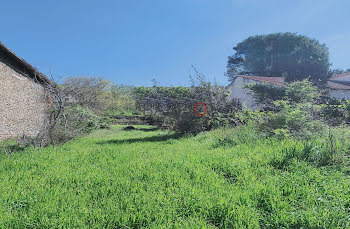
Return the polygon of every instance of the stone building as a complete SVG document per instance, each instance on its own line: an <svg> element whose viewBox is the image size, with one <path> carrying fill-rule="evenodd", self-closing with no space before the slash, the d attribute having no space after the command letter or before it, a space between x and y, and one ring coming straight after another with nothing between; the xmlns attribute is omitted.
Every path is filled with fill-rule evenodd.
<svg viewBox="0 0 350 229"><path fill-rule="evenodd" d="M45 128L48 122L49 110L52 104L52 100L50 94L47 89L49 85L53 85L51 81L44 75L24 60L20 58L2 43L0 41L0 140L8 138L13 138L19 136L28 136L32 137L37 136L39 132Z"/></svg>

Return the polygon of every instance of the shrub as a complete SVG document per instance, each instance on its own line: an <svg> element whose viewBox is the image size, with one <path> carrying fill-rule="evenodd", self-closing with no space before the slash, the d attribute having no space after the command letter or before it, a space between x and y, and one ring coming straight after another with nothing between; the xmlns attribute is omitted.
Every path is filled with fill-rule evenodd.
<svg viewBox="0 0 350 229"><path fill-rule="evenodd" d="M316 102L316 100L320 97L320 93L318 88L312 84L312 83L309 79L305 79L301 81L297 81L287 84L287 85L285 89L285 99L295 103Z"/></svg>
<svg viewBox="0 0 350 229"><path fill-rule="evenodd" d="M262 131L270 135L278 134L281 135L281 131L283 131L287 134L290 134L294 136L305 138L310 138L316 134L322 134L325 128L325 124L320 120L317 119L317 113L319 109L318 107L310 103L292 103L289 101L281 100L274 103L276 108L275 112L268 112L266 116L265 121L261 123L260 127Z"/></svg>
<svg viewBox="0 0 350 229"><path fill-rule="evenodd" d="M64 83L61 87L62 95L65 105L79 105L83 107L86 107L95 112L102 115L109 113L123 112L131 110L134 111L135 109L135 103L132 92L132 87L128 86L118 85L113 84L109 81L102 78L91 77L68 77Z"/></svg>
<svg viewBox="0 0 350 229"><path fill-rule="evenodd" d="M73 104L88 107L90 110L101 111L108 109L111 105L111 90L112 86L111 82L103 79L104 78L88 77L68 77L65 81L63 85L61 86L62 90L62 94L65 104L69 105Z"/></svg>
<svg viewBox="0 0 350 229"><path fill-rule="evenodd" d="M78 105L70 105L65 108L64 113L60 116L58 121L53 129L49 133L49 143L54 144L62 143L68 141L72 139L89 133L94 130L102 127L105 128L108 124L105 119L100 116L96 115L96 113L89 109L85 107Z"/></svg>
<svg viewBox="0 0 350 229"><path fill-rule="evenodd" d="M285 87L272 87L265 85L250 85L248 88L250 92L257 101L265 101L264 106L269 108L264 117L260 119L260 127L261 131L268 135L276 135L280 138L287 137L291 135L304 138L309 138L313 135L322 133L324 129L325 125L322 118L320 100L321 94L318 88L311 83L307 78L302 81L298 81L286 84ZM269 94L271 88L272 88L275 93Z"/></svg>
<svg viewBox="0 0 350 229"><path fill-rule="evenodd" d="M199 77L199 84L191 87L164 87L154 86L150 88L142 87L137 87L134 91L137 105L145 114L147 113L154 120L160 122L164 125L180 133L196 133L209 130L219 126L234 125L237 120L235 113L242 108L238 100L233 100L229 98L229 92L223 87L205 81ZM207 107L207 113L205 116L201 117L196 116L194 109L195 105L199 102L205 103ZM204 113L203 106L199 106L197 111L200 113Z"/></svg>
<svg viewBox="0 0 350 229"><path fill-rule="evenodd" d="M259 124L263 122L266 116L265 112L264 112L257 110L254 111L250 109L247 109L243 110L239 110L235 113L235 117L238 121L238 125L239 123L244 124Z"/></svg>
<svg viewBox="0 0 350 229"><path fill-rule="evenodd" d="M108 128L112 122L113 114L123 112L129 109L133 109L135 106L131 87L114 85L109 81L100 78L78 77L69 77L63 84L56 87L59 91L57 95L61 105L53 107L54 111L48 128L39 135L35 145L44 146L48 144L56 144L65 142L76 137L81 136L99 128Z"/></svg>
<svg viewBox="0 0 350 229"><path fill-rule="evenodd" d="M281 100L285 97L286 93L286 88L272 85L264 84L248 84L243 87L248 90L248 93L252 95L256 104L261 105L265 108L269 108L273 106L273 102L277 100Z"/></svg>
<svg viewBox="0 0 350 229"><path fill-rule="evenodd" d="M321 93L317 87L313 85L313 83L307 79L303 79L305 80L288 83L283 87L273 85L265 84L249 84L244 86L252 96L257 104L262 105L266 108L274 108L273 102L280 100L287 100L293 103L310 102L315 102L321 97Z"/></svg>
<svg viewBox="0 0 350 229"><path fill-rule="evenodd" d="M349 124L350 122L350 100L341 100L333 98L327 101L327 103L323 104L320 105L321 110L321 114L324 120L330 125L336 126L334 125Z"/></svg>

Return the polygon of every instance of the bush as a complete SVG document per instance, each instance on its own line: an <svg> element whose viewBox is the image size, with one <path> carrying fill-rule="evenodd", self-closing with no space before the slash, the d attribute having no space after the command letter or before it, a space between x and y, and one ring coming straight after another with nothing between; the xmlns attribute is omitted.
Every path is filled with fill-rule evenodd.
<svg viewBox="0 0 350 229"><path fill-rule="evenodd" d="M287 137L291 135L303 138L309 138L316 134L321 134L325 128L325 125L322 118L321 105L319 106L321 94L318 88L311 83L307 78L306 80L293 82L288 84L284 87L273 87L273 91L277 93L269 94L270 86L266 85L252 85L248 86L250 93L252 93L256 101L265 101L265 108L268 107L268 112L266 112L264 117L259 120L264 120L259 122L261 131L268 135L275 135L280 138Z"/></svg>
<svg viewBox="0 0 350 229"><path fill-rule="evenodd" d="M106 115L125 112L130 111L135 111L135 103L132 92L133 88L129 86L117 85L113 84L109 81L102 78L98 78L94 77L91 78L87 77L69 77L61 87L62 91L62 95L65 105L78 105L89 109L100 115Z"/></svg>
<svg viewBox="0 0 350 229"><path fill-rule="evenodd" d="M273 102L277 100L282 100L286 95L286 88L272 85L264 84L248 84L243 87L248 90L248 93L252 95L256 104L261 105L265 108L268 108L273 107Z"/></svg>
<svg viewBox="0 0 350 229"><path fill-rule="evenodd" d="M129 109L133 109L135 106L131 87L114 85L109 81L99 78L77 77L68 77L62 85L58 86L59 92L59 96L58 100L61 101L60 106L54 108L58 110L51 112L54 114L48 129L43 132L38 136L37 145L43 146L49 144L55 144L62 143L77 137L81 136L99 128L109 128L109 126L112 122L113 114L123 112Z"/></svg>
<svg viewBox="0 0 350 229"><path fill-rule="evenodd" d="M273 85L265 84L248 84L244 86L252 96L257 104L262 105L266 108L271 108L273 109L275 101L282 100L287 100L293 103L311 102L315 102L321 97L321 93L317 87L313 85L309 79L303 79L305 80L292 82L287 84L283 87Z"/></svg>
<svg viewBox="0 0 350 229"><path fill-rule="evenodd" d="M323 104L320 105L321 109L321 114L324 120L330 125L337 126L335 125L349 124L350 122L350 100L341 100L333 98L327 101L327 103Z"/></svg>
<svg viewBox="0 0 350 229"><path fill-rule="evenodd" d="M256 110L254 111L250 109L246 109L244 110L238 110L235 114L235 118L239 121L236 123L241 124L259 124L263 122L266 116L266 113L259 110Z"/></svg>
<svg viewBox="0 0 350 229"><path fill-rule="evenodd" d="M315 119L314 112L315 114L317 110L317 106L314 106L310 103L292 103L285 100L275 101L276 112L269 112L265 121L261 126L263 130L271 135L277 133L281 134L282 129L287 133L295 136L308 138L317 133L321 133L325 126L320 120ZM279 128L281 131L276 132Z"/></svg>
<svg viewBox="0 0 350 229"><path fill-rule="evenodd" d="M56 144L65 142L77 137L87 134L98 128L105 128L109 125L103 117L96 115L96 113L89 109L85 107L78 105L71 105L66 107L63 114L61 116L53 129L49 133L49 140L51 144Z"/></svg>
<svg viewBox="0 0 350 229"><path fill-rule="evenodd" d="M191 87L162 87L156 86L149 88L143 87L139 87L134 90L137 105L145 114L147 113L153 120L181 133L197 133L209 130L219 126L234 125L237 120L235 113L241 109L241 105L238 100L233 100L229 98L229 92L223 87L205 81L199 76L199 84ZM205 103L207 107L207 113L205 116L201 117L196 116L194 109L195 105L200 102ZM205 111L202 105L198 107L198 113L202 114Z"/></svg>
<svg viewBox="0 0 350 229"><path fill-rule="evenodd" d="M288 84L285 88L285 99L286 99L294 103L309 103L316 102L320 95L319 89L315 86L312 83L309 79L305 79L301 81L296 81Z"/></svg>
<svg viewBox="0 0 350 229"><path fill-rule="evenodd" d="M73 104L74 105L78 105L90 108L90 110L101 111L108 109L111 105L111 91L112 85L110 81L105 80L101 78L91 77L68 77L65 81L63 85L61 86L62 90L62 95L66 104L69 105Z"/></svg>

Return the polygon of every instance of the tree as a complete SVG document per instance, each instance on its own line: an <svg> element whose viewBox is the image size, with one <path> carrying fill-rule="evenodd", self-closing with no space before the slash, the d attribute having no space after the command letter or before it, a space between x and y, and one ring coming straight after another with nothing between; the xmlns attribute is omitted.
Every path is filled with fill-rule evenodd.
<svg viewBox="0 0 350 229"><path fill-rule="evenodd" d="M111 107L112 97L111 93L113 88L111 82L102 78L90 77L86 77L80 76L82 77L68 77L62 86L62 91L66 99L66 103L70 101L70 102L81 106L86 107L95 111L103 111Z"/></svg>
<svg viewBox="0 0 350 229"><path fill-rule="evenodd" d="M302 80L309 77L313 82L326 82L330 66L328 49L325 44L320 44L317 40L293 33L276 33L272 34L252 36L234 46L235 53L228 57L227 74L230 80L233 80L237 74L256 74L266 76L283 76L287 82L298 80Z"/></svg>
<svg viewBox="0 0 350 229"><path fill-rule="evenodd" d="M330 78L331 76L332 78L332 76L341 74L348 73L350 72L350 69L345 70L339 69L333 69L331 70L330 70L328 74Z"/></svg>

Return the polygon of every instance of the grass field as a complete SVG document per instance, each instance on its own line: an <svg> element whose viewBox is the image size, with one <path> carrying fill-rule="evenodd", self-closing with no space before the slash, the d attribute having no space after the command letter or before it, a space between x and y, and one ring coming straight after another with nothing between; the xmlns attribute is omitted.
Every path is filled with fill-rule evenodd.
<svg viewBox="0 0 350 229"><path fill-rule="evenodd" d="M145 126L137 126L137 130L123 131L121 126L115 126L110 130L100 130L86 137L68 143L62 146L39 149L30 149L11 155L0 154L0 228L198 228L343 228L350 227L350 182L346 166L336 166L340 163L329 163L329 153L327 143L320 141L308 142L258 137L250 127L235 129L221 129L195 136L180 137L172 133ZM332 160L342 160L348 149L342 142L335 142L336 155Z"/></svg>

